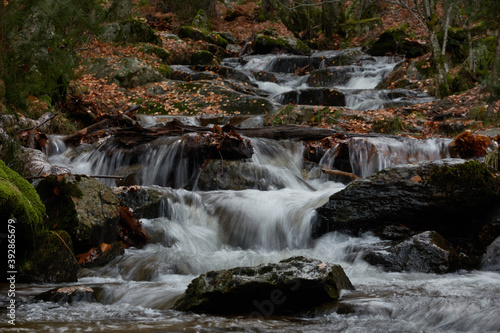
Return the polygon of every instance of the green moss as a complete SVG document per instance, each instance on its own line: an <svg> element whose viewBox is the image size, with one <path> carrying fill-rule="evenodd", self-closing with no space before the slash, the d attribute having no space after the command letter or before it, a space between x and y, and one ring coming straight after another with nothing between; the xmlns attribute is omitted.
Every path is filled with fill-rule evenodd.
<svg viewBox="0 0 500 333"><path fill-rule="evenodd" d="M259 53L268 53L275 49L285 50L285 51L298 54L307 54L310 52L310 48L300 40L298 39L287 37L277 37L272 35L260 34L255 37L254 43L254 49Z"/></svg>
<svg viewBox="0 0 500 333"><path fill-rule="evenodd" d="M223 48L226 48L228 44L228 41L216 33L212 33L202 28L198 28L190 26L182 26L179 31L178 34L180 38L189 38L195 40L202 40L207 42L213 44L217 45Z"/></svg>
<svg viewBox="0 0 500 333"><path fill-rule="evenodd" d="M500 179L492 174L491 170L486 164L475 161L468 161L462 164L448 165L434 168L429 176L428 183L435 186L437 191L451 202L453 203L453 207L459 207L463 210L466 211L472 207L483 206L490 202L497 202L500 192Z"/></svg>
<svg viewBox="0 0 500 333"><path fill-rule="evenodd" d="M5 224L9 218L15 218L22 223L29 225L32 229L41 226L45 213L45 208L33 186L19 175L18 173L7 167L4 161L0 160L0 215Z"/></svg>
<svg viewBox="0 0 500 333"><path fill-rule="evenodd" d="M172 75L172 71L170 67L170 66L162 64L155 68L164 78L169 79L170 79Z"/></svg>
<svg viewBox="0 0 500 333"><path fill-rule="evenodd" d="M165 49L160 47L154 46L150 44L144 44L139 48L139 52L140 51L147 54L152 54L156 56L165 62L168 61L169 58L171 54L172 53L165 50Z"/></svg>
<svg viewBox="0 0 500 333"><path fill-rule="evenodd" d="M209 65L213 64L214 59L214 55L211 53L207 51L202 50L194 53L191 58L191 64L194 65Z"/></svg>

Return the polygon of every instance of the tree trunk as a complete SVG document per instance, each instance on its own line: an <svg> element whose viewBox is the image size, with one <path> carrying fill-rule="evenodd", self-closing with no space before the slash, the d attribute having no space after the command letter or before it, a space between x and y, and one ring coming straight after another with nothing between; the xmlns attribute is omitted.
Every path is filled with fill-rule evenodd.
<svg viewBox="0 0 500 333"><path fill-rule="evenodd" d="M341 30L340 25L345 22L345 16L343 4L343 1L337 1L335 2L324 2L322 5L322 22L323 30L327 37L331 37L333 33L337 33Z"/></svg>
<svg viewBox="0 0 500 333"><path fill-rule="evenodd" d="M447 83L446 72L445 66L444 57L441 53L441 47L440 47L436 32L434 30L430 30L429 32L432 51L433 56L435 63L437 71L436 96L436 97L441 98L448 96L449 92L449 88Z"/></svg>
<svg viewBox="0 0 500 333"><path fill-rule="evenodd" d="M494 116L495 107L498 102L499 97L498 93L500 89L500 34L500 26L497 30L497 41L493 63L492 76L490 84L493 86L490 89L490 98L488 108L486 113L488 118Z"/></svg>

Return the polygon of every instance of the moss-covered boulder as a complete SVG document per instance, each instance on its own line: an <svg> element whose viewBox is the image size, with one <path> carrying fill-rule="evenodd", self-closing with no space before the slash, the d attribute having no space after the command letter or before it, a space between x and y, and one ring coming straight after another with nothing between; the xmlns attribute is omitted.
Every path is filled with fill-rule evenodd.
<svg viewBox="0 0 500 333"><path fill-rule="evenodd" d="M145 21L131 19L128 20L106 24L102 27L102 31L99 38L104 42L111 43L137 43L141 42L157 44L161 41L154 31L149 26Z"/></svg>
<svg viewBox="0 0 500 333"><path fill-rule="evenodd" d="M274 51L284 51L290 53L302 55L309 55L311 51L309 47L300 40L294 37L288 36L277 36L269 35L264 33L262 34L257 34L253 43L253 48L256 54L266 54L270 53Z"/></svg>
<svg viewBox="0 0 500 333"><path fill-rule="evenodd" d="M375 43L366 51L369 54L375 56L383 56L387 54L395 54L404 55L408 58L415 58L427 53L428 49L427 45L419 43L420 42L410 40L409 36L407 32L409 27L407 23L399 25L398 27L389 29L382 33Z"/></svg>
<svg viewBox="0 0 500 333"><path fill-rule="evenodd" d="M433 230L438 232L454 246L462 247L464 252L481 251L479 236L482 228L500 210L500 178L495 176L485 164L475 161L468 161L453 159L407 165L402 165L383 170L367 178L353 182L343 190L331 196L328 203L317 209L316 236L329 231L341 230L357 234L361 232L371 231L376 233L387 225L403 225L415 231Z"/></svg>
<svg viewBox="0 0 500 333"><path fill-rule="evenodd" d="M107 12L108 21L125 20L131 19L132 15L132 12L133 4L132 0L113 0Z"/></svg>
<svg viewBox="0 0 500 333"><path fill-rule="evenodd" d="M309 310L313 307L337 300L340 296L341 290L355 290L341 266L303 257L294 257L272 264L265 264L254 267L237 267L229 270L213 271L201 275L190 283L184 296L175 303L174 310L219 314L233 314L257 316L266 316L295 313Z"/></svg>
<svg viewBox="0 0 500 333"><path fill-rule="evenodd" d="M210 19L206 12L202 9L200 9L197 13L193 20L191 24L192 27L204 29L208 31L212 31L212 26L210 22Z"/></svg>
<svg viewBox="0 0 500 333"><path fill-rule="evenodd" d="M221 47L225 49L229 42L216 32L210 32L204 29L190 26L184 26L179 29L178 36L181 38L189 38L195 40L201 40Z"/></svg>
<svg viewBox="0 0 500 333"><path fill-rule="evenodd" d="M130 58L123 58L115 62L107 58L98 58L91 60L89 65L87 67L87 71L98 78L107 78L109 83L114 83L123 88L133 88L144 85L148 83L161 81L169 77L171 73L169 66L163 65L157 68L153 68L144 62L134 57Z"/></svg>
<svg viewBox="0 0 500 333"><path fill-rule="evenodd" d="M118 199L110 188L98 180L91 178L66 175L64 176L50 176L43 179L38 185L37 190L43 202L46 206L49 218L46 223L48 228L54 228L67 231L72 239L77 253L86 252L89 248L98 246L103 242L110 244L119 239L116 225L120 222L120 208Z"/></svg>
<svg viewBox="0 0 500 333"><path fill-rule="evenodd" d="M194 65L212 65L214 61L214 55L211 53L207 51L201 50L202 51L195 52L191 57L191 64Z"/></svg>
<svg viewBox="0 0 500 333"><path fill-rule="evenodd" d="M74 255L72 241L68 233L62 230L57 231L46 231L37 236L36 242L36 249L27 259L21 269L19 280L23 282L50 283L77 282L77 274L79 266Z"/></svg>
<svg viewBox="0 0 500 333"><path fill-rule="evenodd" d="M45 213L45 207L42 202L34 187L17 173L5 165L4 161L0 160L0 216L3 223L7 223L8 219L13 218L17 219L22 225L26 225L28 230L42 225L43 220Z"/></svg>

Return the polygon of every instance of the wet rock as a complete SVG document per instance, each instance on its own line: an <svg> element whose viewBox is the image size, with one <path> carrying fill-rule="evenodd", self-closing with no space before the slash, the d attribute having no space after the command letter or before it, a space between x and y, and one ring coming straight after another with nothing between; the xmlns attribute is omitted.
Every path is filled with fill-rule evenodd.
<svg viewBox="0 0 500 333"><path fill-rule="evenodd" d="M56 231L46 231L37 235L36 240L36 248L27 258L23 265L22 271L19 277L19 281L31 283L52 283L73 282L77 282L77 274L79 267L74 254L72 240L68 233L62 230Z"/></svg>
<svg viewBox="0 0 500 333"><path fill-rule="evenodd" d="M343 190L331 196L328 203L317 209L317 217L315 234L319 235L329 231L340 230L356 234L362 232L375 230L386 225L403 225L415 231L435 230L445 237L454 247L459 246L470 251L470 246L477 243L479 233L483 225L489 222L499 208L499 196L500 182L490 171L488 167L480 162L451 159L446 159L441 161L425 162L409 165L402 165L383 170L367 178L353 182Z"/></svg>
<svg viewBox="0 0 500 333"><path fill-rule="evenodd" d="M47 208L49 218L47 227L62 229L69 233L74 243L75 249L78 253L87 251L91 247L97 246L103 242L112 243L118 239L117 225L120 220L120 205L118 200L111 189L103 183L93 178L66 175L61 177L51 176L45 178L37 185L37 190Z"/></svg>
<svg viewBox="0 0 500 333"><path fill-rule="evenodd" d="M308 89L295 90L284 93L278 96L277 99L281 104L288 104L292 103L302 105L311 105L334 106L345 106L345 95L340 91L335 89L319 88L306 88Z"/></svg>
<svg viewBox="0 0 500 333"><path fill-rule="evenodd" d="M266 316L282 314L291 314L306 310L318 305L337 300L342 289L355 290L341 267L316 260L302 257L293 257L274 264L265 264L254 267L237 267L229 270L213 271L201 275L190 283L184 296L175 303L174 309L181 311L187 311L217 314L244 314L254 316Z"/></svg>
<svg viewBox="0 0 500 333"><path fill-rule="evenodd" d="M91 288L87 286L72 286L70 287L62 287L53 289L43 293L39 295L34 298L35 301L54 302L62 304L63 303L67 303L71 304L79 302L96 302L95 291Z"/></svg>
<svg viewBox="0 0 500 333"><path fill-rule="evenodd" d="M80 260L81 268L89 268L100 267L104 266L112 261L116 258L123 255L125 251L124 245L120 242L115 242L111 244L102 243L100 247L93 248L83 255L82 259L80 253L78 256Z"/></svg>
<svg viewBox="0 0 500 333"><path fill-rule="evenodd" d="M443 237L434 231L427 231L418 234L410 238L395 245L372 251L364 255L363 259L373 265L380 266L386 271L407 272L436 273L441 274L456 271L459 259L457 254L449 245Z"/></svg>
<svg viewBox="0 0 500 333"><path fill-rule="evenodd" d="M261 166L256 164L238 161L210 160L203 168L197 181L197 189L202 191L223 190L233 190L256 189L260 190L279 189L286 187L282 179L276 179L265 166Z"/></svg>
<svg viewBox="0 0 500 333"><path fill-rule="evenodd" d="M120 187L115 189L114 191L122 204L130 208L134 211L134 215L138 218L155 218L159 216L163 216L170 218L168 201L169 197L165 190L158 187L150 186L133 186L129 187Z"/></svg>
<svg viewBox="0 0 500 333"><path fill-rule="evenodd" d="M355 68L347 66L341 67L329 67L312 71L309 77L306 82L308 84L311 86L318 87L332 86L339 85L343 85L347 83L351 77L349 74L353 72Z"/></svg>
<svg viewBox="0 0 500 333"><path fill-rule="evenodd" d="M145 167L146 166L140 164L125 166L117 170L113 175L118 176L124 177L121 179L116 179L115 181L117 186L130 186L138 184L140 179L140 175Z"/></svg>
<svg viewBox="0 0 500 333"><path fill-rule="evenodd" d="M103 25L100 38L103 42L110 43L135 43L142 42L156 44L161 43L159 38L146 22L131 19L123 21L110 23Z"/></svg>
<svg viewBox="0 0 500 333"><path fill-rule="evenodd" d="M480 269L484 271L491 271L500 272L500 236L494 242L487 247L486 251L481 260Z"/></svg>

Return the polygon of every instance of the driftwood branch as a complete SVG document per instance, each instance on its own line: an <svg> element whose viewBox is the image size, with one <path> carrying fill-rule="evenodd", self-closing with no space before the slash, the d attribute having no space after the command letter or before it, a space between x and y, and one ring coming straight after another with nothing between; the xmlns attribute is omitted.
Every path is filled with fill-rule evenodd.
<svg viewBox="0 0 500 333"><path fill-rule="evenodd" d="M18 132L22 132L27 131L34 130L40 127L46 123L50 121L58 115L59 114L58 112L56 113L44 121L39 124L29 128L23 129L19 129Z"/></svg>
<svg viewBox="0 0 500 333"><path fill-rule="evenodd" d="M322 171L326 174L334 175L339 176L345 176L356 180L361 178L356 175L355 174L339 170L334 170L326 168L322 168Z"/></svg>

